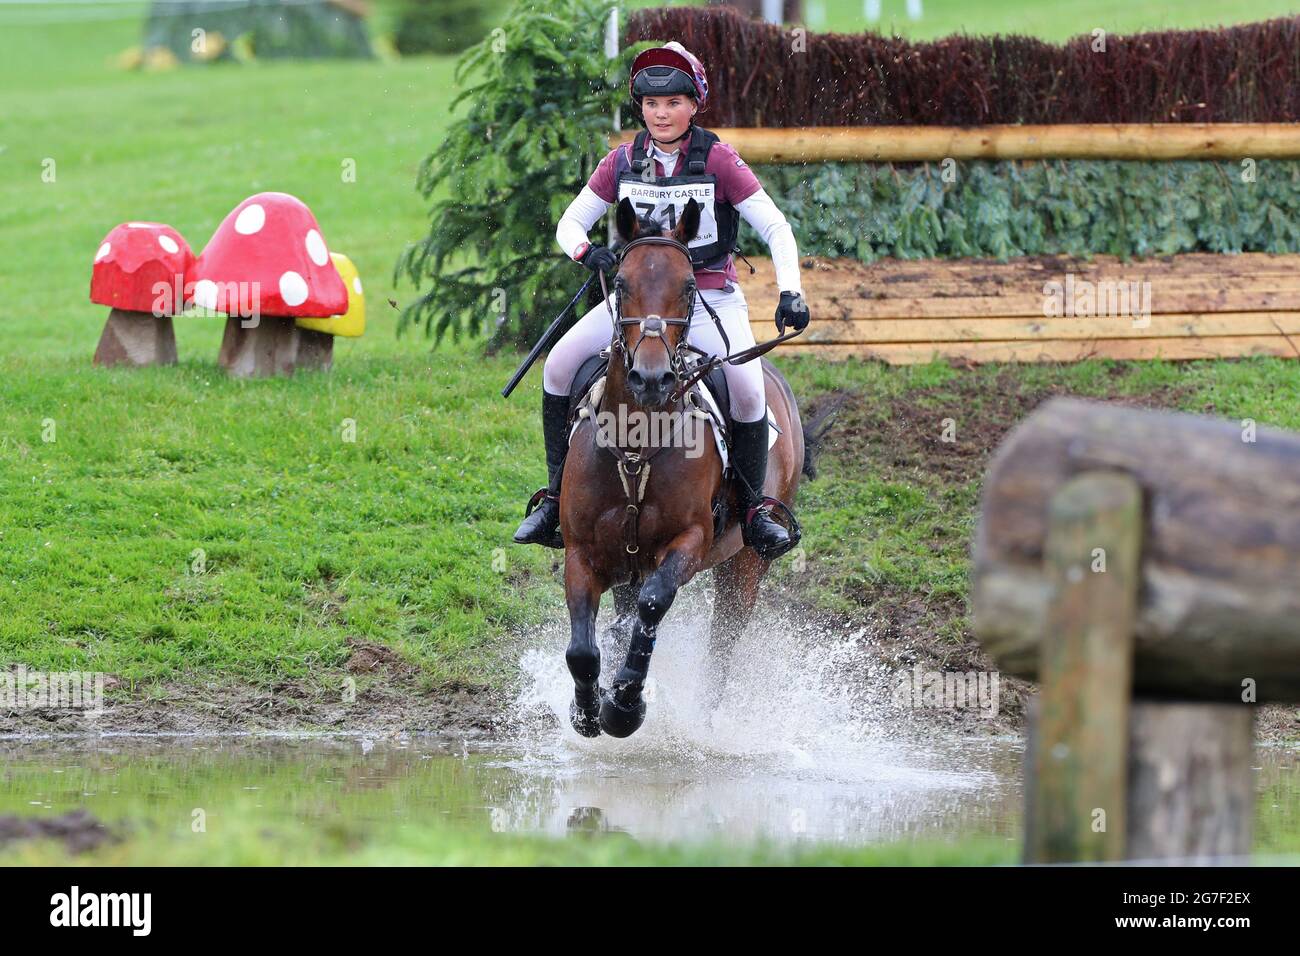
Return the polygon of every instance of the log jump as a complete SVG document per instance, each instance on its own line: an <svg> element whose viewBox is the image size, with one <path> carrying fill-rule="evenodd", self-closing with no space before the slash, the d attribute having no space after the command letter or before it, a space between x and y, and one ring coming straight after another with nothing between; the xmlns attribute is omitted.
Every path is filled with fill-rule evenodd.
<svg viewBox="0 0 1300 956"><path fill-rule="evenodd" d="M815 162L932 162L946 160L1106 159L1156 161L1256 158L1295 158L1300 155L1300 125L1289 123L1138 123L1124 124L994 125L970 127L917 126L745 128L720 128L715 131L753 164L801 164ZM611 146L632 140L632 131L612 134Z"/></svg>
<svg viewBox="0 0 1300 956"><path fill-rule="evenodd" d="M1008 436L989 465L974 548L972 600L975 631L1004 672L1038 681L1040 692L1031 709L1026 768L1026 862L1238 857L1250 854L1253 802L1251 763L1255 703L1300 701L1300 435L1189 414L1133 410L1100 403L1058 398L1043 405Z"/></svg>

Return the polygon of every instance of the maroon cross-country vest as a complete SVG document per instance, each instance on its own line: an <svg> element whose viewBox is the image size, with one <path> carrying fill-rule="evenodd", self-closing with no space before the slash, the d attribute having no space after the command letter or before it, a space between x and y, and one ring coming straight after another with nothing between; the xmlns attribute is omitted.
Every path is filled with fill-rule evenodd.
<svg viewBox="0 0 1300 956"><path fill-rule="evenodd" d="M653 162L647 155L648 130L639 131L632 144L630 160L627 151L621 150L616 153L614 171L617 187L616 202L629 198L640 215L650 215L673 228L689 199L695 199L702 207L699 230L696 237L688 243L694 269L725 269L727 257L736 249L739 218L734 206L717 199L717 177L705 172L709 150L720 140L716 133L694 126L686 152L685 175L655 176Z"/></svg>

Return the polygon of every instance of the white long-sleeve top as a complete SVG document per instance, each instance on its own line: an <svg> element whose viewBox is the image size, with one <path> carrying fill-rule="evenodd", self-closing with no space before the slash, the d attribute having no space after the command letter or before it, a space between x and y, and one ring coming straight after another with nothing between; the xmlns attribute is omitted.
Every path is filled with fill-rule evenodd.
<svg viewBox="0 0 1300 956"><path fill-rule="evenodd" d="M758 233L770 250L779 291L802 292L797 244L787 219L763 188L735 206L737 212ZM573 258L580 247L589 241L588 232L610 205L586 185L566 209L557 225L556 240L565 254ZM678 152L666 153L652 142L653 158L659 160L666 170L673 169Z"/></svg>

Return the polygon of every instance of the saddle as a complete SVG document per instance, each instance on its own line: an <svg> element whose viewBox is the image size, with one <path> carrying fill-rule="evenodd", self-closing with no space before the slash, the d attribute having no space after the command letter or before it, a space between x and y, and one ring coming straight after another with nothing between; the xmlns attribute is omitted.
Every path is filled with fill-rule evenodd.
<svg viewBox="0 0 1300 956"><path fill-rule="evenodd" d="M714 423L717 429L724 465L723 482L712 503L715 536L720 536L726 528L731 511L731 488L735 478L734 468L730 465L730 455L732 423L728 388L724 370L719 366L709 372L691 389L698 392L707 391L697 403ZM602 390L609 359L608 354L598 353L585 360L575 375L569 391L568 426L571 435L584 408L589 404L589 395L597 406L604 393L591 394L599 386ZM769 447L781 432L768 409L768 417L770 432Z"/></svg>
<svg viewBox="0 0 1300 956"><path fill-rule="evenodd" d="M727 448L730 448L732 420L729 403L729 390L723 369L719 367L710 371L692 391L699 390L702 386L710 392L701 405L721 430L720 437ZM569 391L568 422L571 431L581 411L597 384L603 380L608 366L608 356L598 353L585 360L575 375ZM595 398L597 405L603 396L598 394Z"/></svg>

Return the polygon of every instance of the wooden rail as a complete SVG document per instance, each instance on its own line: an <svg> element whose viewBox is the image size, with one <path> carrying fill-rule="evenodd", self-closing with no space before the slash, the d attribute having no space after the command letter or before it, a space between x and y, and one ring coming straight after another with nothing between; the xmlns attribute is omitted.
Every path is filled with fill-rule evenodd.
<svg viewBox="0 0 1300 956"><path fill-rule="evenodd" d="M1265 355L1300 357L1300 255L1236 255L1188 254L1173 257L1125 262L1101 255L1089 261L1060 257L1037 257L1001 262L981 260L882 260L869 265L853 260L804 259L801 277L814 322L804 335L779 349L777 356L812 355L832 359L877 359L893 364L925 362L939 357L963 361L1074 361L1086 358L1141 359L1192 359ZM752 259L757 273L738 263L756 341L772 336L777 291L770 259Z"/></svg>
<svg viewBox="0 0 1300 956"><path fill-rule="evenodd" d="M751 164L790 164L816 162L908 162L954 160L1097 159L1152 160L1300 158L1300 124L1277 123L1169 124L1109 124L1009 125L972 127L904 126L763 128L727 128L714 130ZM612 135L610 145L632 140L635 130Z"/></svg>

